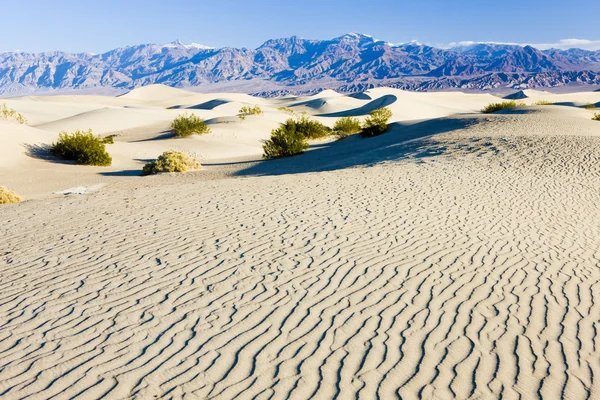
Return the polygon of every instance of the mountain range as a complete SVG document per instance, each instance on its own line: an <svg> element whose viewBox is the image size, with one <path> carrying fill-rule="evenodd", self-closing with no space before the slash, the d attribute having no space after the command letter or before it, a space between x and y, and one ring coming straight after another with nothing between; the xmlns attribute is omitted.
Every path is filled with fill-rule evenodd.
<svg viewBox="0 0 600 400"><path fill-rule="evenodd" d="M215 91L225 88L229 91L240 91L265 96L310 93L329 88L344 92L359 91L382 85L419 91L457 89L478 91L592 84L600 86L600 52L580 49L560 50L556 49L540 50L530 46L482 43L443 49L412 42L397 45L375 39L365 34L351 33L329 40L308 40L296 36L269 40L256 49L236 48L214 48L197 44L186 45L178 41L164 45L146 44L118 48L102 54L79 53L75 54L57 51L32 54L18 51L0 53L0 94L6 96L42 92L57 92L71 90L84 90L88 92L123 91L150 84L161 84L203 91Z"/></svg>

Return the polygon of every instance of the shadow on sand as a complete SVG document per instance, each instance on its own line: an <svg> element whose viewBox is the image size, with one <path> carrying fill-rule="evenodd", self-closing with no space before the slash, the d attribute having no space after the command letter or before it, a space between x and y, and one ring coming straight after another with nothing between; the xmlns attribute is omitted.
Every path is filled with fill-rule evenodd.
<svg viewBox="0 0 600 400"><path fill-rule="evenodd" d="M427 137L455 130L463 129L479 122L481 117L474 117L447 118L407 123L393 123L387 132L374 138L363 138L358 135L354 135L348 138L333 142L311 146L311 151L296 156L259 162L251 161L237 163L203 164L207 166L227 165L232 166L237 165L241 168L232 175L237 176L264 176L326 171L336 170L350 167L374 165L381 162L401 160L409 155L415 155L416 150L427 145ZM431 155L424 152L419 157ZM425 139L420 141L415 139Z"/></svg>

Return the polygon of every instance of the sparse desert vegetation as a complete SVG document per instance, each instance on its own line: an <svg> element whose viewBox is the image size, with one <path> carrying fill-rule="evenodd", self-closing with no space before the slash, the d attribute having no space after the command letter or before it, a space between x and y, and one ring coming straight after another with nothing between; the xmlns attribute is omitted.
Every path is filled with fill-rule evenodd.
<svg viewBox="0 0 600 400"><path fill-rule="evenodd" d="M266 141L263 146L263 157L269 159L290 156L303 153L309 146L305 132L302 130L303 126L299 124L296 119L290 118L280 127L272 131L270 139Z"/></svg>
<svg viewBox="0 0 600 400"><path fill-rule="evenodd" d="M492 103L485 107L480 111L483 113L493 113L502 110L515 108L524 106L525 104L521 102L511 101L503 101L505 102L493 103Z"/></svg>
<svg viewBox="0 0 600 400"><path fill-rule="evenodd" d="M209 133L210 129L203 119L193 114L179 114L171 124L171 127L174 133L178 137L189 137L195 134L199 135Z"/></svg>
<svg viewBox="0 0 600 400"><path fill-rule="evenodd" d="M20 124L27 124L27 120L22 114L11 108L8 108L6 104L4 102L0 107L0 117L4 120L13 120L19 123Z"/></svg>
<svg viewBox="0 0 600 400"><path fill-rule="evenodd" d="M257 105L253 107L248 106L244 106L237 112L239 112L238 116L241 120L245 120L248 115L263 115L263 112L261 108Z"/></svg>
<svg viewBox="0 0 600 400"><path fill-rule="evenodd" d="M361 131L361 124L358 118L347 116L349 117L343 117L337 120L334 125L333 130L333 134L340 138L340 139L359 132Z"/></svg>
<svg viewBox="0 0 600 400"><path fill-rule="evenodd" d="M296 129L303 134L306 139L319 139L327 137L331 135L331 128L328 127L317 121L310 118L307 115L303 115L295 119L288 119L287 123L292 120L294 120L296 124Z"/></svg>
<svg viewBox="0 0 600 400"><path fill-rule="evenodd" d="M182 152L172 151L166 151L155 160L146 164L143 168L143 175L151 175L166 172L183 172L200 169L201 165L197 160Z"/></svg>
<svg viewBox="0 0 600 400"><path fill-rule="evenodd" d="M23 198L18 195L13 191L3 186L0 186L0 204L4 204L17 203L23 201Z"/></svg>
<svg viewBox="0 0 600 400"><path fill-rule="evenodd" d="M600 121L600 113L594 113L594 117L593 115L592 120L599 121Z"/></svg>
<svg viewBox="0 0 600 400"><path fill-rule="evenodd" d="M554 103L549 101L543 100L541 100L534 103L533 104L533 105L542 106L549 106L554 105Z"/></svg>
<svg viewBox="0 0 600 400"><path fill-rule="evenodd" d="M392 112L389 108L385 107L371 111L368 116L365 120L363 124L361 132L361 136L366 137L371 137L379 135L385 132L388 128L388 121L392 116Z"/></svg>
<svg viewBox="0 0 600 400"><path fill-rule="evenodd" d="M595 104L586 104L584 107L584 108L589 110L590 109L595 109L597 108Z"/></svg>
<svg viewBox="0 0 600 400"><path fill-rule="evenodd" d="M295 114L294 110L293 110L290 108L283 106L277 108L278 111L284 112L288 114L293 115Z"/></svg>
<svg viewBox="0 0 600 400"><path fill-rule="evenodd" d="M104 166L110 166L112 162L112 158L106 150L106 143L113 143L113 138L110 136L103 139L98 136L94 136L91 129L87 131L82 131L78 130L70 134L66 132L59 133L59 140L51 145L50 150L53 155L85 165Z"/></svg>

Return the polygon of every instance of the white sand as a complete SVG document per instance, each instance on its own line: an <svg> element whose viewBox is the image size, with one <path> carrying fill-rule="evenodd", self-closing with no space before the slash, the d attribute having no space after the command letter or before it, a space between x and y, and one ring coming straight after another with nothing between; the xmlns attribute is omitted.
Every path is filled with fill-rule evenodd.
<svg viewBox="0 0 600 400"><path fill-rule="evenodd" d="M593 111L571 106L600 102L600 93L544 96L566 105L529 107L487 116L475 112L497 98L486 95L408 93L389 89L373 89L362 99L327 93L313 98L257 99L266 115L239 121L228 105L254 104L242 95L212 95L228 103L195 113L211 121L212 134L186 139L162 138L171 119L183 110L165 110L175 104L197 105L212 100L208 96L151 86L116 99L86 101L77 97L43 100L11 99L9 105L39 119L35 127L0 122L0 182L30 200L0 208L0 398L16 399L289 398L559 399L600 398L600 346L598 335L600 308L600 122L590 121ZM326 114L359 114L394 97L391 132L372 139L353 137L337 142L316 143L305 155L267 162L238 162L260 158L262 139L287 116L275 108L314 101L298 106L331 126L336 119ZM112 168L86 167L32 158L25 153L27 146L54 141L63 121L65 125L120 135L109 149L115 160ZM201 171L178 175L136 176L144 161L172 147L198 155L205 166ZM59 110L54 121L44 106ZM75 194L53 194L67 189Z"/></svg>

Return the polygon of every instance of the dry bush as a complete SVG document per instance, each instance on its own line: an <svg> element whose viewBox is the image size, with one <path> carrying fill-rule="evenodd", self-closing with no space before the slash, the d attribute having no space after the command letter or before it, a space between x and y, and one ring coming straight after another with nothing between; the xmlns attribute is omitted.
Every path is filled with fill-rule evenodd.
<svg viewBox="0 0 600 400"><path fill-rule="evenodd" d="M245 120L246 116L251 115L263 115L263 111L261 109L257 104L253 107L248 106L244 106L239 110L239 114L238 116L241 120Z"/></svg>
<svg viewBox="0 0 600 400"><path fill-rule="evenodd" d="M0 118L4 119L5 120L13 119L20 124L25 124L27 123L27 119L20 113L13 109L8 108L6 104L4 102L0 107Z"/></svg>
<svg viewBox="0 0 600 400"><path fill-rule="evenodd" d="M175 151L166 151L155 160L146 164L143 168L143 175L150 175L165 172L183 172L200 169L201 165L197 160L184 153Z"/></svg>
<svg viewBox="0 0 600 400"><path fill-rule="evenodd" d="M17 203L23 201L23 198L19 196L14 192L10 190L3 186L0 186L0 204L4 204Z"/></svg>
<svg viewBox="0 0 600 400"><path fill-rule="evenodd" d="M508 109L525 106L525 104L521 102L511 101L507 101L499 103L494 103L490 104L482 109L481 112L484 113L493 113L501 110Z"/></svg>

